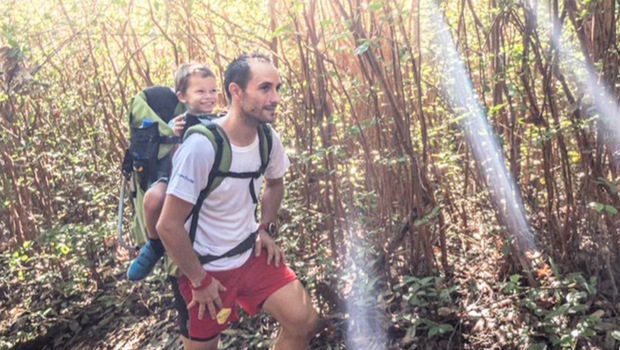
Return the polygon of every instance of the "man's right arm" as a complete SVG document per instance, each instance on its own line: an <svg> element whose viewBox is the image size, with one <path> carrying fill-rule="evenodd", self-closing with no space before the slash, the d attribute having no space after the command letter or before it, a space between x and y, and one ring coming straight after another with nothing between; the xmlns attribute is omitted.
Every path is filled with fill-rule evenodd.
<svg viewBox="0 0 620 350"><path fill-rule="evenodd" d="M214 153L209 141L206 137L192 135L181 147L173 159L173 169L168 186L168 193L156 228L168 254L177 265L179 269L189 280L193 287L198 287L192 291L192 301L188 304L188 308L199 305L198 316L201 320L206 307L213 319L216 314L216 307L222 308L219 292L226 290L215 278L209 283L209 278L192 247L188 234L185 228L185 220L191 212L198 195L207 182L210 165L213 161Z"/></svg>
<svg viewBox="0 0 620 350"><path fill-rule="evenodd" d="M168 185L166 199L156 228L165 247L167 252L177 265L183 274L192 282L200 282L205 273L196 255L193 251L189 236L184 226L185 220L191 212L200 192L207 182L207 177L203 174L210 171L210 157L204 155L204 152L200 152L209 142L206 138L197 136L187 140L173 157L173 167Z"/></svg>
<svg viewBox="0 0 620 350"><path fill-rule="evenodd" d="M196 254L193 250L188 234L184 227L184 220L190 213L193 205L169 193L166 197L161 215L157 225L157 230L167 252L176 264L180 270L189 280L193 287L200 286L207 273L203 268ZM227 290L217 279L213 278L206 288L192 289L192 300L187 306L188 309L198 305L198 318L202 319L206 308L213 320L217 314L217 310L222 308L223 306L219 293Z"/></svg>
<svg viewBox="0 0 620 350"><path fill-rule="evenodd" d="M193 250L188 234L184 227L185 221L193 208L193 204L180 199L174 195L168 194L164 202L164 206L157 225L157 231L168 253L186 277L195 285L199 284L205 274L196 254Z"/></svg>

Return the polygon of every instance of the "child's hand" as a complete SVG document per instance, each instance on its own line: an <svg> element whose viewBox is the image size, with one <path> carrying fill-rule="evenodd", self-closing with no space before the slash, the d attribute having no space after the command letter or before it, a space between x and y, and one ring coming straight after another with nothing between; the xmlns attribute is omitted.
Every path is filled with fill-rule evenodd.
<svg viewBox="0 0 620 350"><path fill-rule="evenodd" d="M173 119L173 132L175 136L180 136L184 128L186 123L184 115L179 115Z"/></svg>

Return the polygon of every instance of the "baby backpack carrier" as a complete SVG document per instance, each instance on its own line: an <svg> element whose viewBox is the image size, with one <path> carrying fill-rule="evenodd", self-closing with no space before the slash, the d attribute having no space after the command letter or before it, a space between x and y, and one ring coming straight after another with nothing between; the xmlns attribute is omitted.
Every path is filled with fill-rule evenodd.
<svg viewBox="0 0 620 350"><path fill-rule="evenodd" d="M168 124L171 119L185 111L185 106L179 102L173 90L165 86L153 86L147 88L136 95L130 102L129 115L130 138L129 147L126 151L122 165L123 182L121 186L121 195L119 201L118 238L121 245L132 253L136 251L147 239L146 227L144 222L143 205L144 194L155 181L162 176L168 176L171 169L170 153L175 144L181 141L179 137L175 137L172 129ZM128 188L133 209L130 235L133 245L127 244L122 238L122 216L126 188Z"/></svg>

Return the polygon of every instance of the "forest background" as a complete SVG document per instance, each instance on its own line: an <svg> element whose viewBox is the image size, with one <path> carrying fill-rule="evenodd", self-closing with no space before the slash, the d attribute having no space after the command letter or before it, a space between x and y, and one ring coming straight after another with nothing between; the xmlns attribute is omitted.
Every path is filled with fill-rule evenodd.
<svg viewBox="0 0 620 350"><path fill-rule="evenodd" d="M171 85L176 66L192 59L212 66L221 84L226 63L243 51L260 50L271 55L285 82L276 128L282 136L292 165L286 176L286 192L280 215L280 243L324 319L312 349L617 349L620 344L618 285L620 274L620 197L618 193L620 150L618 98L620 94L619 0L447 0L436 2L429 0L310 0L306 1L94 0L23 1L3 0L0 37L0 349L178 349L170 290L160 269L142 283L128 283L125 273L130 257L115 238L121 160L127 147L129 99L148 85ZM246 316L222 335L222 349L268 348L277 328L267 315ZM126 210L124 230L128 230L130 212Z"/></svg>

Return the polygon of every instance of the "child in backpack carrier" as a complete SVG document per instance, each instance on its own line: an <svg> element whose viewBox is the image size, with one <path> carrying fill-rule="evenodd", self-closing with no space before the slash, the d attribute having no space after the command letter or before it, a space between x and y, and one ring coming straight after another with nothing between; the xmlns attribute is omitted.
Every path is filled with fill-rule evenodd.
<svg viewBox="0 0 620 350"><path fill-rule="evenodd" d="M156 231L156 225L163 207L168 181L170 174L166 173L153 183L144 195L143 206L145 223L148 239L141 249L138 256L130 265L127 275L130 280L137 281L146 277L164 254L164 248ZM208 114L212 112L217 102L217 91L215 74L205 66L197 63L188 63L182 65L175 74L175 90L179 101L185 105L187 114ZM170 123L176 136L180 136L185 126L185 113L172 119Z"/></svg>

